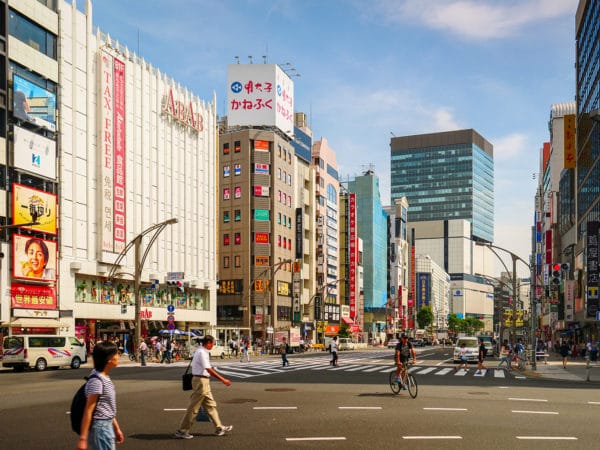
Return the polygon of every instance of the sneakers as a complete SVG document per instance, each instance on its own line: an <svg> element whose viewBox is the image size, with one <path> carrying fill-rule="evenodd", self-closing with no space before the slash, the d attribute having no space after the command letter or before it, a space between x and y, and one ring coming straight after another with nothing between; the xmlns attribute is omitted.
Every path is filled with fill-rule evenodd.
<svg viewBox="0 0 600 450"><path fill-rule="evenodd" d="M404 384L402 386L403 391L404 390L408 390L408 385Z"/></svg>
<svg viewBox="0 0 600 450"><path fill-rule="evenodd" d="M403 382L402 381L402 379L398 377L399 378L395 378L394 381L394 382L399 383Z"/></svg>
<svg viewBox="0 0 600 450"><path fill-rule="evenodd" d="M223 436L227 433L225 432L230 432L233 428L232 424L227 426L223 426L220 428L216 430L215 434L218 436Z"/></svg>
<svg viewBox="0 0 600 450"><path fill-rule="evenodd" d="M184 432L177 430L173 436L173 438L182 439L192 439L193 437L194 436L188 433L190 432Z"/></svg>

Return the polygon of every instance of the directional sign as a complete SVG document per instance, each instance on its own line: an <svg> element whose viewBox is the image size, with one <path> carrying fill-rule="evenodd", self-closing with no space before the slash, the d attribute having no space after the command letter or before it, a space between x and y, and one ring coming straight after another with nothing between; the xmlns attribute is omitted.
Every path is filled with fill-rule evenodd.
<svg viewBox="0 0 600 450"><path fill-rule="evenodd" d="M175 309L174 305L171 304L167 306L167 309L168 313L172 313L176 310Z"/></svg>

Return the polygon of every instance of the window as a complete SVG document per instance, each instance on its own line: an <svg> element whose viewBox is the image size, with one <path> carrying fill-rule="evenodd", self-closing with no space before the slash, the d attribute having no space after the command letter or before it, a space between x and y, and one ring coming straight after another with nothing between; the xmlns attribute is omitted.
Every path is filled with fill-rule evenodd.
<svg viewBox="0 0 600 450"><path fill-rule="evenodd" d="M234 189L234 196L237 200L238 199L242 197L242 190L240 186L236 186Z"/></svg>
<svg viewBox="0 0 600 450"><path fill-rule="evenodd" d="M229 177L230 175L230 167L229 165L225 165L224 167L223 165L223 177Z"/></svg>
<svg viewBox="0 0 600 450"><path fill-rule="evenodd" d="M229 223L230 221L230 211L224 211L223 214L223 222L225 223Z"/></svg>
<svg viewBox="0 0 600 450"><path fill-rule="evenodd" d="M234 144L234 152L236 153L240 153L241 151L241 142L239 141L235 141Z"/></svg>
<svg viewBox="0 0 600 450"><path fill-rule="evenodd" d="M223 261L223 267L225 268L229 268L230 266L230 257L228 256L224 256Z"/></svg>
<svg viewBox="0 0 600 450"><path fill-rule="evenodd" d="M281 180L282 172L281 168L278 168L277 173L277 177L280 181Z"/></svg>
<svg viewBox="0 0 600 450"><path fill-rule="evenodd" d="M241 243L241 233L237 232L239 233L235 233L234 238L234 244L236 245L240 245Z"/></svg>
<svg viewBox="0 0 600 450"><path fill-rule="evenodd" d="M291 186L292 184L292 179L291 174L288 174L287 179L288 185Z"/></svg>
<svg viewBox="0 0 600 450"><path fill-rule="evenodd" d="M291 246L292 240L290 239L289 238L288 243L287 249L290 250L291 250Z"/></svg>
<svg viewBox="0 0 600 450"><path fill-rule="evenodd" d="M278 213L278 217L277 222L279 224L281 224L282 220L282 217L281 213Z"/></svg>
<svg viewBox="0 0 600 450"><path fill-rule="evenodd" d="M230 154L230 150L229 143L224 143L223 146L223 154L226 155Z"/></svg>
<svg viewBox="0 0 600 450"><path fill-rule="evenodd" d="M10 9L9 16L9 34L15 37L19 40L38 51L55 60L57 59L57 37L51 33L17 12Z"/></svg>
<svg viewBox="0 0 600 450"><path fill-rule="evenodd" d="M242 267L241 266L241 257L239 255L235 255L237 256L234 256L234 263L236 268Z"/></svg>
<svg viewBox="0 0 600 450"><path fill-rule="evenodd" d="M282 150L281 145L278 145L278 157L280 157L281 159L282 154Z"/></svg>
<svg viewBox="0 0 600 450"><path fill-rule="evenodd" d="M281 235L278 235L277 239L278 247L281 247L282 239Z"/></svg>
<svg viewBox="0 0 600 450"><path fill-rule="evenodd" d="M230 238L229 234L224 234L223 238L223 242L224 246L229 246L230 244Z"/></svg>
<svg viewBox="0 0 600 450"><path fill-rule="evenodd" d="M241 175L241 164L235 164L234 167L234 176L238 176Z"/></svg>
<svg viewBox="0 0 600 450"><path fill-rule="evenodd" d="M229 200L230 198L230 188L224 188L223 191L223 199L225 200Z"/></svg>
<svg viewBox="0 0 600 450"><path fill-rule="evenodd" d="M277 199L280 203L282 199L282 193L279 189L277 195Z"/></svg>
<svg viewBox="0 0 600 450"><path fill-rule="evenodd" d="M292 218L290 217L288 217L288 228L292 229L291 228L292 226Z"/></svg>
<svg viewBox="0 0 600 450"><path fill-rule="evenodd" d="M241 220L241 210L237 209L235 210L234 211L234 221L236 222L240 222Z"/></svg>

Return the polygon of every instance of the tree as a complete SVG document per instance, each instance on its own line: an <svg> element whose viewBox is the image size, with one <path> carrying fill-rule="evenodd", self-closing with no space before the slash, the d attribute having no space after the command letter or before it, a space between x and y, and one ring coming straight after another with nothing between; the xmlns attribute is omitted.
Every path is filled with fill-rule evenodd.
<svg viewBox="0 0 600 450"><path fill-rule="evenodd" d="M432 310L430 306L424 306L418 311L417 316L417 321L419 325L419 328L425 328L429 325L433 323L434 316Z"/></svg>
<svg viewBox="0 0 600 450"><path fill-rule="evenodd" d="M347 324L343 323L341 323L338 334L339 337L343 337L346 338L351 337L351 333L349 328Z"/></svg>
<svg viewBox="0 0 600 450"><path fill-rule="evenodd" d="M461 326L462 319L460 318L455 314L450 314L448 318L448 329L455 335L460 330Z"/></svg>

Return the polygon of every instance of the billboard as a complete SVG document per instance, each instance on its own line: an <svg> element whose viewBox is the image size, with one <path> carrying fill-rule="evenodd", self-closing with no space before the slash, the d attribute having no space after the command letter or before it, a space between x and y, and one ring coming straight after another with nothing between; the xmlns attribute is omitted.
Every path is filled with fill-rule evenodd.
<svg viewBox="0 0 600 450"><path fill-rule="evenodd" d="M14 143L13 147L14 153L14 166L32 173L55 180L56 178L56 142L52 140L14 125Z"/></svg>
<svg viewBox="0 0 600 450"><path fill-rule="evenodd" d="M350 193L349 196L349 292L350 318L354 319L357 315L357 298L356 294L358 289L357 283L358 283L357 273L358 259L358 242L356 208L356 193Z"/></svg>
<svg viewBox="0 0 600 450"><path fill-rule="evenodd" d="M23 226L22 228L29 229L55 235L57 234L57 195L14 183L13 184L12 201L13 207L12 211L13 219L13 224L18 225L37 222L37 225L29 226Z"/></svg>
<svg viewBox="0 0 600 450"><path fill-rule="evenodd" d="M227 117L229 126L275 126L292 138L294 131L294 88L292 79L276 64L234 64L228 66L228 81L227 90L228 96Z"/></svg>
<svg viewBox="0 0 600 450"><path fill-rule="evenodd" d="M99 97L98 101L99 109L99 135L98 147L100 153L102 188L98 190L100 209L100 250L118 253L124 249L126 236L126 189L125 126L125 66L123 62L103 50L99 54Z"/></svg>
<svg viewBox="0 0 600 450"><path fill-rule="evenodd" d="M56 290L54 286L32 285L15 283L11 283L11 300L12 308L25 309L33 309L56 310L57 308Z"/></svg>
<svg viewBox="0 0 600 450"><path fill-rule="evenodd" d="M56 281L57 254L57 243L54 241L50 241L34 237L19 235L15 234L13 237L13 277L17 278L40 281Z"/></svg>
<svg viewBox="0 0 600 450"><path fill-rule="evenodd" d="M417 273L416 276L417 289L416 294L417 306L418 310L424 306L430 305L431 297L430 299L431 281L431 273Z"/></svg>
<svg viewBox="0 0 600 450"><path fill-rule="evenodd" d="M13 116L18 119L32 123L52 131L56 131L56 94L49 91L31 82L20 76L15 74L13 77Z"/></svg>

